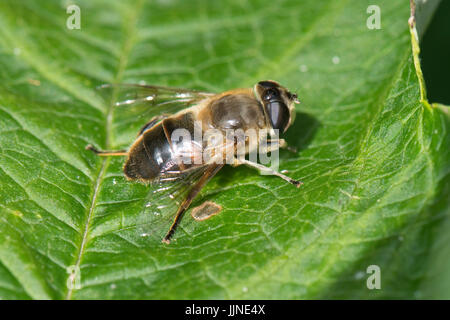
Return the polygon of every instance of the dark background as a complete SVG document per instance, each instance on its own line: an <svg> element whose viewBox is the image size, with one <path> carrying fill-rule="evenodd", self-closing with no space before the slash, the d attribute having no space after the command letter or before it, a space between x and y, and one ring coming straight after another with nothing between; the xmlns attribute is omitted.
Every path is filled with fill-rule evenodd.
<svg viewBox="0 0 450 320"><path fill-rule="evenodd" d="M438 102L443 104L450 105L450 0L442 0L437 9L422 39L421 52L421 59L422 67L427 89L427 94L429 102Z"/></svg>

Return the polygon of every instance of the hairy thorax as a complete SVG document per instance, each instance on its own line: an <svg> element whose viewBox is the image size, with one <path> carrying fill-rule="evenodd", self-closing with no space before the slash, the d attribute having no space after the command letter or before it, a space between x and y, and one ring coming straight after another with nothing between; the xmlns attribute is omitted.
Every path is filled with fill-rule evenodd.
<svg viewBox="0 0 450 320"><path fill-rule="evenodd" d="M265 128L266 124L262 107L258 101L253 96L253 95L246 92L235 94L225 94L213 100L204 108L199 112L198 120L202 120L203 130L212 129L226 130L229 129L242 129L245 131L248 129L258 129Z"/></svg>

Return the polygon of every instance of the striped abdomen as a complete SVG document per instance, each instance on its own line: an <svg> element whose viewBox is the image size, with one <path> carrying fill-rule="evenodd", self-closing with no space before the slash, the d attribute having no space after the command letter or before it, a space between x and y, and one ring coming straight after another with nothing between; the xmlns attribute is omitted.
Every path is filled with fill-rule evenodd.
<svg viewBox="0 0 450 320"><path fill-rule="evenodd" d="M193 144L176 145L172 145L171 137L174 130L182 128L187 130L191 136L191 141L194 141L194 120L191 112L181 114L164 119L160 122L142 133L131 147L129 153L128 158L124 166L124 173L130 179L138 179L146 181L151 181L165 174L175 173L187 169L195 164L188 164L181 161L175 156L181 152L188 154L193 153Z"/></svg>

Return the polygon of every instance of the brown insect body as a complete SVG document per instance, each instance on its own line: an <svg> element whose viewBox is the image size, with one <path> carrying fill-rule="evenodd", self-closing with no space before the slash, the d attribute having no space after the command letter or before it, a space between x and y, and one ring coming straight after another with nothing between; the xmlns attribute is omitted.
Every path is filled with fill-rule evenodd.
<svg viewBox="0 0 450 320"><path fill-rule="evenodd" d="M178 160L176 155L180 153L201 156L202 151L209 146L203 144L201 149L194 141L194 121L201 121L203 133L209 129L221 130L225 136L227 129L240 129L244 130L252 129L259 130L267 127L262 105L255 98L251 89L237 89L204 100L197 105L162 120L151 126L145 125L143 131L135 142L130 148L124 167L124 172L128 179L136 179L149 182L162 176L179 172L198 166L202 166L206 164L187 164ZM181 148L174 148L173 142L171 138L174 130L183 128L189 131L192 143L181 145Z"/></svg>
<svg viewBox="0 0 450 320"><path fill-rule="evenodd" d="M189 183L189 190L179 207L173 223L162 242L168 243L185 212L195 197L206 183L223 167L222 162L216 163L213 158L208 162L188 162L180 161L180 154L187 155L193 159L201 157L204 151L210 147L208 140L203 140L199 143L196 139L196 129L205 132L212 129L217 130L225 137L227 130L247 130L252 129L256 132L263 129L286 131L294 119L295 114L294 103L298 103L296 95L291 93L274 81L261 81L252 88L231 90L218 94L208 94L179 89L151 86L128 86L127 91L148 91L148 95L141 99L137 93L137 98L133 100L125 100L124 104L131 104L135 101L155 102L158 97L173 97L174 101L159 103L163 105L169 103L184 104L188 106L172 115L160 115L150 120L140 131L137 138L128 151L99 151L91 146L87 147L101 156L128 156L124 166L124 173L129 180L139 180L145 182L151 182L157 180L163 180L167 177L176 177L186 172L199 172ZM244 164L280 177L297 187L302 183L262 165L245 160L236 160L235 165ZM186 130L191 139L187 142L183 140L178 141L172 139L174 131L181 128ZM258 147L259 142L246 147L246 153ZM284 140L278 139L279 147L286 147Z"/></svg>
<svg viewBox="0 0 450 320"><path fill-rule="evenodd" d="M174 117L164 119L146 130L142 133L131 147L126 161L124 167L124 173L128 179L136 179L149 182L159 177L167 172L177 172L186 170L188 165L176 161L174 156L175 152L171 142L171 135L175 129L180 128L176 125L183 125L182 127L193 133L193 124L194 120L191 113L187 112Z"/></svg>

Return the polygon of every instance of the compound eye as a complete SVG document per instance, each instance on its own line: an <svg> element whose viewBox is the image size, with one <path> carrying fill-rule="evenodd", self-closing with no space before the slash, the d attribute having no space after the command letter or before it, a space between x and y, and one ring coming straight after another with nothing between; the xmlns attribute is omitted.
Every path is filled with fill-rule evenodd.
<svg viewBox="0 0 450 320"><path fill-rule="evenodd" d="M278 101L273 101L275 102L270 102L268 106L270 117L271 122L274 129L278 129L282 131L283 132L285 131L289 122L289 119L290 115L288 107L282 102Z"/></svg>
<svg viewBox="0 0 450 320"><path fill-rule="evenodd" d="M268 80L266 81L261 81L257 84L260 86L264 88L265 89L274 88L278 88L279 86L279 84L273 81Z"/></svg>
<svg viewBox="0 0 450 320"><path fill-rule="evenodd" d="M266 101L271 101L280 99L280 96L278 90L274 89L267 89L264 93L263 99Z"/></svg>

